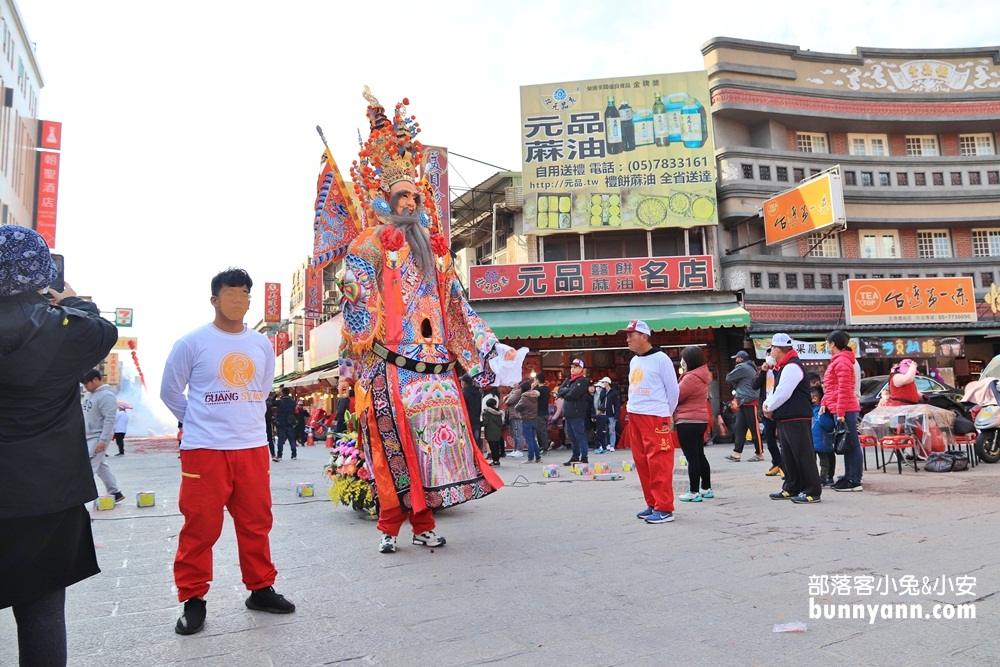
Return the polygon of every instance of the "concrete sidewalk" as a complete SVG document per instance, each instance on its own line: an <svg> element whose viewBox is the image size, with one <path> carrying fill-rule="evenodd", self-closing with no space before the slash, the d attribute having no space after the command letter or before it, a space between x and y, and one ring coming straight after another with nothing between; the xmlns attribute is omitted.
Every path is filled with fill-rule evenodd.
<svg viewBox="0 0 1000 667"><path fill-rule="evenodd" d="M67 590L70 666L152 667L158 665L265 666L346 664L525 665L1000 665L1000 626L997 597L1000 545L1000 465L986 465L958 474L867 471L863 493L824 493L822 504L803 506L767 498L779 482L763 475L769 463L725 462L728 445L709 447L716 500L677 504L675 523L649 526L633 517L644 505L635 472L618 481L590 481L561 470L563 478L544 480L541 467L508 457L498 470L508 486L490 497L438 513L438 532L448 537L448 546L432 550L412 545L404 532L396 554L380 555L375 524L328 500L323 470L330 452L322 447L300 448L298 459L272 465L273 514L272 549L280 577L274 588L297 604L295 614L278 616L246 610L232 525L229 519L215 551L215 574L204 632L184 638L172 630L181 609L173 588L172 563L182 519L177 509L178 458L170 448L128 447L126 456L109 459L128 499L113 510L92 513L102 573ZM810 619L810 597L815 604L921 604L928 616L935 604L975 603L975 620ZM869 574L891 586L887 595L810 593L810 578L834 573L857 585ZM0 665L16 665L15 625L10 610L0 611ZM940 589L961 577L975 577L971 597ZM135 492L155 491L156 507L135 508ZM774 624L807 622L804 633L775 634ZM316 498L296 497L298 482L314 482ZM589 459L621 465L629 451ZM915 576L919 594L910 597L897 589ZM568 456L563 450L551 452L546 463L560 463Z"/></svg>

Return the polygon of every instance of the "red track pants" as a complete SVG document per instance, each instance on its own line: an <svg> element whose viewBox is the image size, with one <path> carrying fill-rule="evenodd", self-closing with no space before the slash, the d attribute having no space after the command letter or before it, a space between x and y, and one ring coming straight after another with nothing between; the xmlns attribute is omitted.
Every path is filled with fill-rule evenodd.
<svg viewBox="0 0 1000 667"><path fill-rule="evenodd" d="M392 508L381 508L377 525L378 531L395 537L399 534L403 521L408 517L414 534L418 534L435 529L436 524L432 512L429 508L415 513L405 512L399 507Z"/></svg>
<svg viewBox="0 0 1000 667"><path fill-rule="evenodd" d="M235 526L242 580L249 591L272 586L277 576L270 554L269 533L272 525L269 452L266 445L248 449L230 450L197 449L181 450L182 477L179 496L179 508L185 519L179 535L174 567L174 574L180 602L195 597L204 597L213 578L212 548L221 534L224 518L224 507L228 510Z"/></svg>
<svg viewBox="0 0 1000 667"><path fill-rule="evenodd" d="M630 413L628 427L628 441L632 450L634 463L638 474L646 503L657 511L666 512L674 512L674 495L672 482L676 436L670 430L670 418Z"/></svg>

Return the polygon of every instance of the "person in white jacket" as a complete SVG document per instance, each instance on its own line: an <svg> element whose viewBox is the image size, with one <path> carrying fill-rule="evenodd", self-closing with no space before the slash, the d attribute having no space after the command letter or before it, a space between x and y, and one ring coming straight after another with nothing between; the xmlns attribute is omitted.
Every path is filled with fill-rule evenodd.
<svg viewBox="0 0 1000 667"><path fill-rule="evenodd" d="M128 406L124 404L119 403L114 425L114 431L113 435L119 451L115 456L124 456L124 439L127 432L127 427L129 418L127 412Z"/></svg>

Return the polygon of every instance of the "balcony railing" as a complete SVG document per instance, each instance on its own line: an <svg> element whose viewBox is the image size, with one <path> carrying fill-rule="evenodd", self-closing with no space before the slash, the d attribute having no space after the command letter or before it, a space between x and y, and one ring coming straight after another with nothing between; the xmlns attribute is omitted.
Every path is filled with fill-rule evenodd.
<svg viewBox="0 0 1000 667"><path fill-rule="evenodd" d="M912 197L947 198L960 196L965 199L978 194L988 200L1000 199L1000 159L997 155L983 156L915 157L911 156L884 156L874 157L834 154L783 152L752 148L717 150L719 165L719 188L724 197L729 190L743 193L764 192L769 194L794 187L800 181L838 164L844 176L844 197L881 199L904 198L912 201Z"/></svg>
<svg viewBox="0 0 1000 667"><path fill-rule="evenodd" d="M977 299L981 299L997 278L997 257L984 257L897 259L824 258L737 254L721 257L722 290L743 290L749 297L765 300L779 299L795 302L824 302L835 303L843 301L843 281L849 279L967 276L972 277Z"/></svg>

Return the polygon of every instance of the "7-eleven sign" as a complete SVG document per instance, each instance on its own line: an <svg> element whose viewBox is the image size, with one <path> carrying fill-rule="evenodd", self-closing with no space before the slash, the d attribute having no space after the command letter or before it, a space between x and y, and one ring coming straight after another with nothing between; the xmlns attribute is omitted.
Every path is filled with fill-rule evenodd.
<svg viewBox="0 0 1000 667"><path fill-rule="evenodd" d="M133 312L133 308L116 308L115 313L115 322L116 326L125 327L132 327Z"/></svg>

